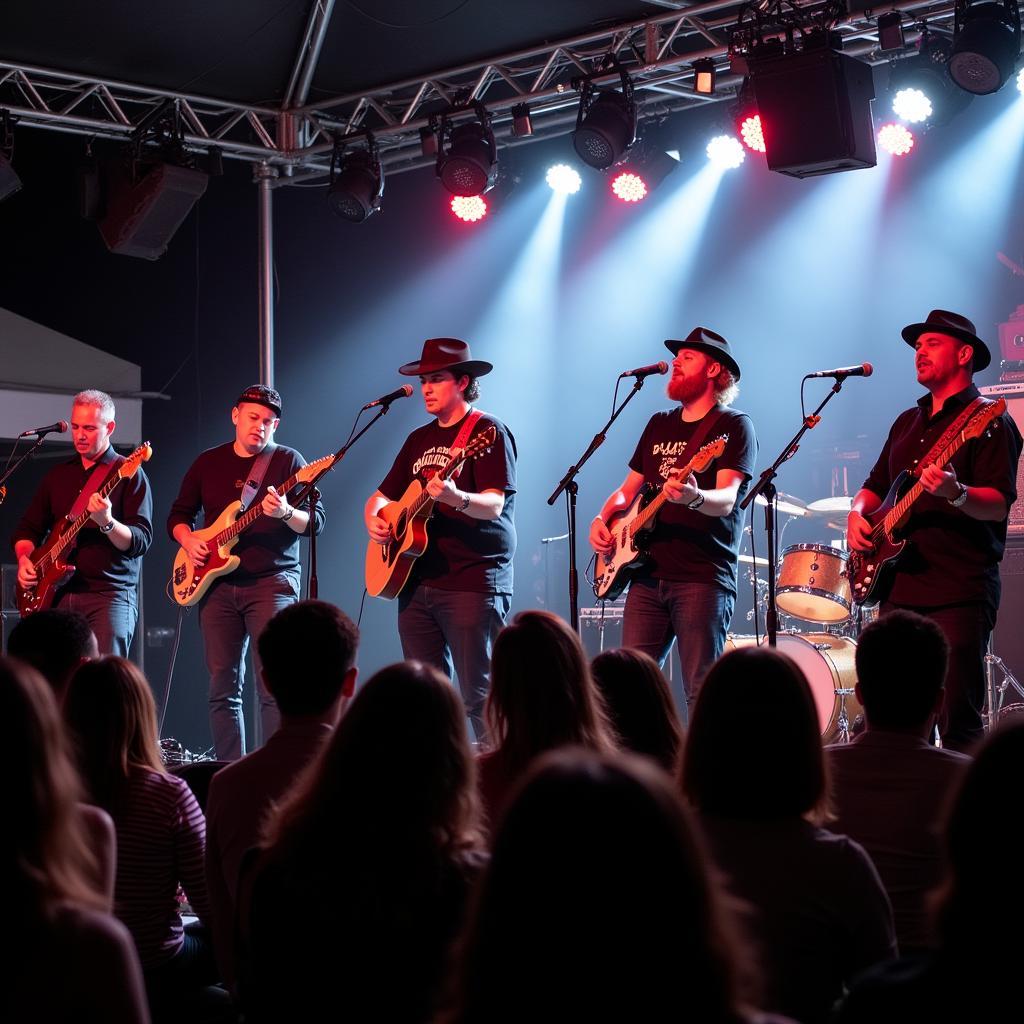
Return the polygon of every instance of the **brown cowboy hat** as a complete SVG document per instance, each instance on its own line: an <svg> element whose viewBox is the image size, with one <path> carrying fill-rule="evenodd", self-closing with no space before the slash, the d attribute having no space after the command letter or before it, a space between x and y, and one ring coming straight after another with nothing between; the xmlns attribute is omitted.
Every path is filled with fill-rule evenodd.
<svg viewBox="0 0 1024 1024"><path fill-rule="evenodd" d="M727 367L733 374L736 380L740 379L740 367L732 355L728 341L723 337L705 327L695 327L684 340L669 339L664 342L665 346L675 355L683 348L695 349L706 353Z"/></svg>
<svg viewBox="0 0 1024 1024"><path fill-rule="evenodd" d="M902 330L902 337L911 347L915 344L919 336L925 333L936 333L950 336L972 346L974 351L973 372L985 369L991 363L991 353L986 343L977 336L975 325L968 318L952 312L941 310L932 310L924 322L909 325Z"/></svg>
<svg viewBox="0 0 1024 1024"><path fill-rule="evenodd" d="M472 359L469 345L465 342L452 338L428 338L424 343L420 360L402 365L398 372L403 375L418 376L445 370L474 377L480 377L490 372L493 368L492 364L485 361Z"/></svg>

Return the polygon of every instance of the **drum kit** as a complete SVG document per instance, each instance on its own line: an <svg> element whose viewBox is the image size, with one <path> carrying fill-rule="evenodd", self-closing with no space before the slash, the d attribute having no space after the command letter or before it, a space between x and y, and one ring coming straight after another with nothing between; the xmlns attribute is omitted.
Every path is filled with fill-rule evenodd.
<svg viewBox="0 0 1024 1024"><path fill-rule="evenodd" d="M796 519L816 528L815 532L833 534L828 542L798 543L783 547L776 586L776 603L780 614L777 648L794 659L807 677L816 705L824 743L847 742L856 728L861 709L854 692L856 677L854 658L856 639L873 609L858 610L854 605L847 571L846 518L853 502L851 497L831 497L807 503L797 497L779 492L776 508L780 517L785 517L782 530ZM763 616L768 597L768 584L757 572L768 564L765 559L744 553L739 556L741 568L746 567L755 593L754 607L747 617ZM755 644L755 636L730 634L727 650ZM762 506L765 500L759 495L755 502Z"/></svg>

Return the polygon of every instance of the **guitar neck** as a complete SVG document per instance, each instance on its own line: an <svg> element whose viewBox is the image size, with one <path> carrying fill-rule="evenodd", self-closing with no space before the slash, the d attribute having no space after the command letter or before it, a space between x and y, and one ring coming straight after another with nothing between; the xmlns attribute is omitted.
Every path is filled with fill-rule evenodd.
<svg viewBox="0 0 1024 1024"><path fill-rule="evenodd" d="M428 506L433 504L435 500L424 489L411 504L409 508L410 518L414 518L422 513ZM464 449L444 466L438 475L446 481L452 474L466 459L466 453Z"/></svg>
<svg viewBox="0 0 1024 1024"><path fill-rule="evenodd" d="M240 534L257 520L262 513L262 502L254 504L231 524L219 533L214 539L218 545L222 545ZM275 488L280 495L284 496L296 486L300 479L297 472L282 484Z"/></svg>
<svg viewBox="0 0 1024 1024"><path fill-rule="evenodd" d="M69 549L80 531L90 519L91 515L87 510L79 514L69 525L60 536L59 540L47 553L46 557L41 562L47 559L53 559L61 555ZM103 484L95 493L102 498L107 498L121 480L121 475L119 470Z"/></svg>
<svg viewBox="0 0 1024 1024"><path fill-rule="evenodd" d="M632 534L647 527L668 500L667 494L662 490L634 519L629 528ZM681 470L673 471L673 475L678 479L685 480L690 474L695 460L691 459Z"/></svg>

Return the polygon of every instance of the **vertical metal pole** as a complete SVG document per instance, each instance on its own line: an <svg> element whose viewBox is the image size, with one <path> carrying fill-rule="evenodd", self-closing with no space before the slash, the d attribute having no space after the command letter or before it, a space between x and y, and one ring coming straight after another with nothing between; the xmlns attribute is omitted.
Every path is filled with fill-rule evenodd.
<svg viewBox="0 0 1024 1024"><path fill-rule="evenodd" d="M279 173L276 169L265 163L259 165L255 172L259 198L259 381L269 386L274 386L274 299L273 276L273 219L272 186Z"/></svg>

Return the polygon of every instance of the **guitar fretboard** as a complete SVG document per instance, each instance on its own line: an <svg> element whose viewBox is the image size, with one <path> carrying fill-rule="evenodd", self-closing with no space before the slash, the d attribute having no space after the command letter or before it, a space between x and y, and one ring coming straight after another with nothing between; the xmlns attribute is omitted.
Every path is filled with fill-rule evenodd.
<svg viewBox="0 0 1024 1024"><path fill-rule="evenodd" d="M262 513L262 503L255 503L232 523L214 537L214 542L217 546L221 546L238 535L259 518ZM282 484L275 488L280 495L284 496L296 486L299 481L299 476L297 472Z"/></svg>

